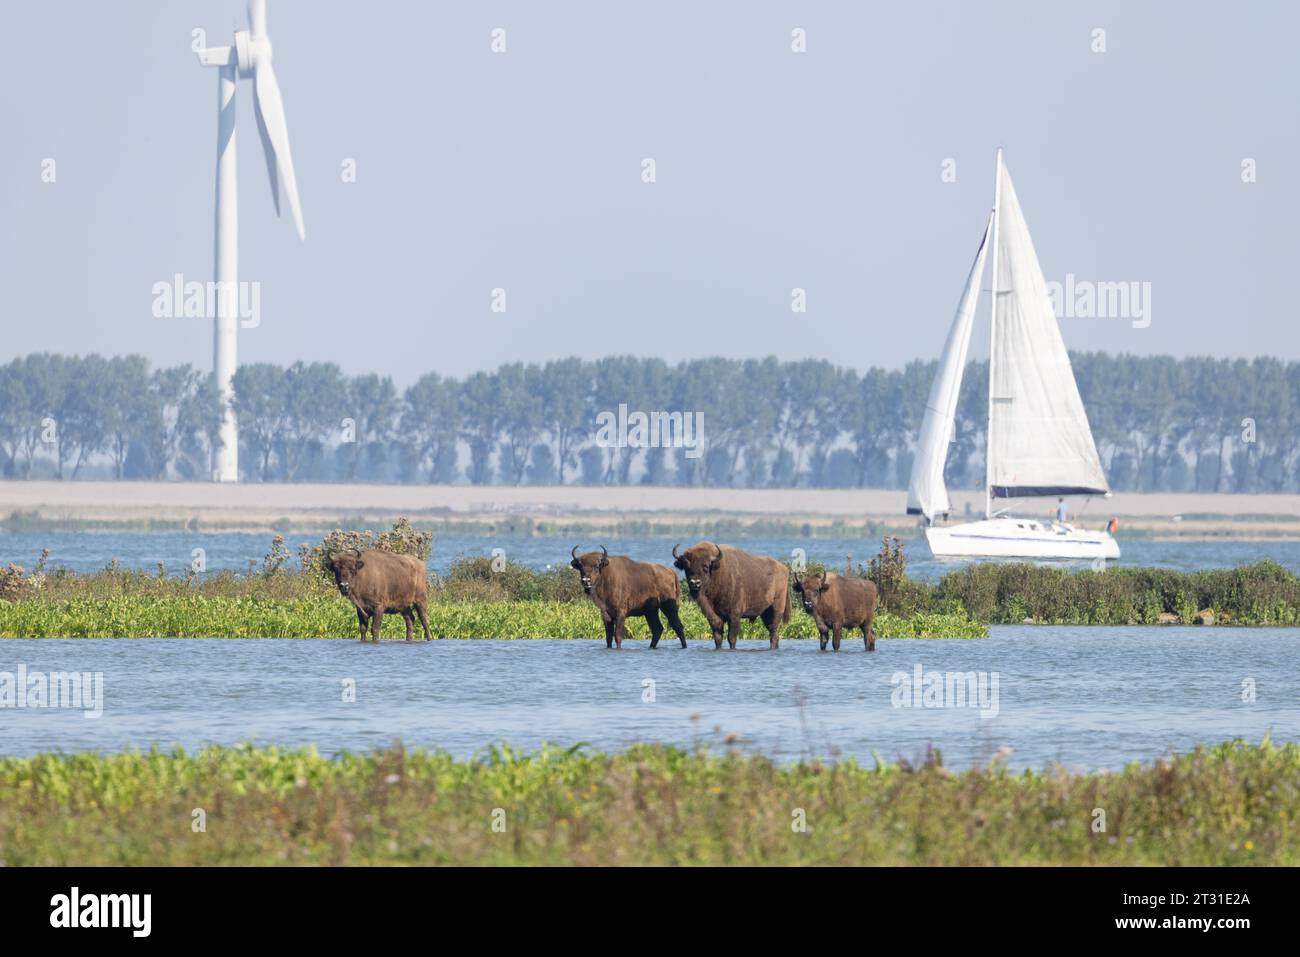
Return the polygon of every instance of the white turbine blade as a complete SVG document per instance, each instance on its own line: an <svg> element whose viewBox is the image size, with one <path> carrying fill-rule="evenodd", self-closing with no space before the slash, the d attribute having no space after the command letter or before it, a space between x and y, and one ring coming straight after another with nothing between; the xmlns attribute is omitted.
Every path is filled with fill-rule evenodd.
<svg viewBox="0 0 1300 957"><path fill-rule="evenodd" d="M277 81L269 60L261 60L256 66L254 80L255 105L260 133L266 155L276 209L279 216L278 183L282 180L300 240L306 239L291 155L283 104Z"/></svg>
<svg viewBox="0 0 1300 957"><path fill-rule="evenodd" d="M281 215L278 164L276 159L274 147L264 120L259 100L255 91L254 102L254 111L267 165L273 203L276 211L277 218Z"/></svg>
<svg viewBox="0 0 1300 957"><path fill-rule="evenodd" d="M266 7L265 0L250 0L248 7L248 14L251 34L255 37L262 37L266 35Z"/></svg>

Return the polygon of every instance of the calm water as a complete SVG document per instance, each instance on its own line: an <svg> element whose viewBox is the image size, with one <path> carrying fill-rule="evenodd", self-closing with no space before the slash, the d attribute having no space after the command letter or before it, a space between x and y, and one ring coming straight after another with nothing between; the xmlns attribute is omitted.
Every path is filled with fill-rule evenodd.
<svg viewBox="0 0 1300 957"><path fill-rule="evenodd" d="M988 640L882 640L872 656L852 642L839 655L819 653L815 641L788 641L776 654L751 641L736 653L714 652L709 642L651 652L639 643L621 652L608 652L600 641L451 641L365 645L350 640L6 640L0 643L0 670L98 671L104 674L104 714L93 720L74 710L0 710L0 755L179 745L192 749L208 743L316 744L323 752L372 749L399 740L468 757L500 741L531 749L546 741L615 750L638 740L724 748L723 735L740 734L742 746L786 761L805 756L917 759L933 743L954 768L984 762L1006 745L1012 767L1041 767L1056 759L1073 769L1109 768L1239 736L1254 742L1271 732L1275 740L1295 740L1300 732L1300 679L1294 631L1267 629L996 627ZM918 663L926 670L998 673L996 716L984 719L974 708L902 708L891 706L894 672L912 673ZM355 681L356 703L342 702L343 681ZM1253 680L1257 701L1242 703L1243 681ZM654 703L643 702L646 678L654 682Z"/></svg>
<svg viewBox="0 0 1300 957"><path fill-rule="evenodd" d="M271 535L234 533L0 533L0 566L15 561L30 571L45 546L50 549L49 567L63 566L85 572L99 570L115 558L124 566L154 570L161 561L171 573L181 573L190 566L194 549L202 547L208 573L225 569L248 570L250 562L259 565L270 546ZM678 539L653 537L587 537L581 541L555 537L459 535L437 537L429 567L441 572L460 555L487 555L499 547L510 559L535 568L567 564L572 545L592 550L604 543L611 551L642 560L671 563L671 549ZM1300 542L1182 541L1125 540L1121 535L1122 565L1169 567L1182 570L1232 566L1270 558L1300 573ZM863 563L880 551L879 539L827 539L788 537L729 537L724 540L758 553L787 558L796 547L804 549L809 560L839 566L849 555ZM945 572L962 566L959 561L933 561L923 538L905 542L911 576L932 581ZM287 545L294 554L300 541L317 542L318 536L288 536ZM682 539L683 547L695 543Z"/></svg>

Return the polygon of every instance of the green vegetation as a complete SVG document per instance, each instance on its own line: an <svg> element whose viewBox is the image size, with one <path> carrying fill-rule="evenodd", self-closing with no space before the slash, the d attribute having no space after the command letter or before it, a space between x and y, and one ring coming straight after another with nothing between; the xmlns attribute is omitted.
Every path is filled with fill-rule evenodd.
<svg viewBox="0 0 1300 957"><path fill-rule="evenodd" d="M391 530L378 533L335 530L316 546L300 545L295 569L282 536L277 535L259 570L244 575L225 573L205 578L169 576L161 566L156 575L112 566L92 576L61 571L46 573L44 554L30 576L16 565L0 571L0 637L220 637L327 638L355 637L358 633L354 608L338 595L332 580L321 566L328 549L377 547L427 558L431 538L401 518ZM455 561L447 576L432 578L428 614L431 632L437 638L603 638L604 630L596 607L582 594L576 574L566 566L541 572L506 561L476 556ZM882 613L874 626L878 637L985 638L988 630L958 611L915 611L905 616ZM701 612L683 594L682 618L689 638L707 639L711 633ZM797 610L781 633L788 638L817 638L813 619ZM405 638L405 626L400 616L389 615L382 628L384 637ZM643 619L631 619L627 626L633 640L649 639L649 630ZM744 624L742 639L767 639L761 621Z"/></svg>
<svg viewBox="0 0 1300 957"><path fill-rule="evenodd" d="M213 748L199 752L50 755L0 759L0 865L49 865L699 864L1036 865L1300 865L1300 745L1235 741L1114 773L1070 774L1059 768L1014 775L998 764L953 775L934 757L921 765L812 762L781 766L755 755L641 745L610 755L552 748L524 755L503 747L468 762L440 753L396 749L329 760L308 749Z"/></svg>
<svg viewBox="0 0 1300 957"><path fill-rule="evenodd" d="M1075 571L1025 564L976 564L944 576L937 586L919 588L925 607L961 607L978 621L990 623L1018 623L1026 619L1048 624L1106 624L1110 625L1180 623L1292 626L1300 625L1300 579L1276 562L1265 561L1236 568L1181 572L1166 569L1110 567L1100 571Z"/></svg>
<svg viewBox="0 0 1300 957"><path fill-rule="evenodd" d="M354 613L321 565L329 548L378 547L427 558L432 538L402 519L381 533L334 530L320 544L298 546L296 561L279 534L261 564L246 573L172 576L160 565L155 574L112 566L92 575L45 569L45 554L30 574L15 564L0 569L0 637L345 637L355 633ZM987 624L1038 623L1104 625L1185 624L1300 626L1300 578L1274 562L1188 573L1164 569L1112 567L1097 571L1025 564L977 563L948 574L935 585L907 578L905 553L898 539L884 539L879 556L842 572L870 578L880 589L881 611L875 630L882 637L984 637ZM475 556L455 560L445 576L430 576L430 627L436 636L452 638L600 637L604 631L594 606L583 596L577 577L567 565L539 571L503 559ZM682 585L682 608L688 635L706 638L710 631ZM797 604L782 634L792 638L816 637L812 621ZM385 636L405 636L399 615L385 619ZM649 637L642 619L628 622L634 637ZM759 638L761 627L747 623L742 637Z"/></svg>
<svg viewBox="0 0 1300 957"><path fill-rule="evenodd" d="M958 614L988 624L1130 625L1181 624L1284 626L1300 626L1300 578L1274 561L1264 561L1234 568L1183 572L1167 569L1111 566L1098 570L1081 570L1041 564L988 562L973 563L943 576L936 585L906 578L906 556L898 539L885 538L879 555L866 566L859 564L849 573L871 578L880 589L882 607L904 618L920 614Z"/></svg>
<svg viewBox="0 0 1300 957"><path fill-rule="evenodd" d="M59 600L29 599L0 604L0 638L70 637L174 637L357 638L358 629L354 608L337 594L304 598L210 597L197 595L129 596ZM429 627L436 638L549 638L603 638L604 631L598 611L591 602L511 599L500 601L432 601L428 608ZM878 637L985 637L988 629L959 615L922 614L903 619L882 613L875 626ZM710 631L701 613L692 603L681 610L688 638L709 639ZM814 638L818 636L812 618L799 612L781 632L787 638ZM404 638L406 629L400 615L387 615L382 630L385 638ZM642 619L631 619L627 629L634 640L649 639L649 630ZM761 622L746 623L741 637L768 640Z"/></svg>
<svg viewBox="0 0 1300 957"><path fill-rule="evenodd" d="M375 481L501 484L669 485L723 487L904 487L937 361L913 362L900 369L849 369L824 360L699 358L670 364L659 358L612 356L592 361L571 357L540 364L513 362L457 380L429 372L401 392L389 376L347 375L335 363L242 364L233 382L246 481ZM1076 353L1070 357L1094 436L1106 455L1106 473L1117 490L1270 492L1300 490L1300 364L1265 356L1255 360ZM205 478L220 416L211 376L187 366L152 371L144 358L31 354L0 365L0 477ZM633 411L706 412L708 446L698 459L685 448L611 449L597 445L598 416L624 402ZM988 361L972 362L964 374L947 468L950 486L973 488L983 481ZM1242 442L1243 410L1250 411L1252 441ZM340 422L354 423L353 441L340 442Z"/></svg>

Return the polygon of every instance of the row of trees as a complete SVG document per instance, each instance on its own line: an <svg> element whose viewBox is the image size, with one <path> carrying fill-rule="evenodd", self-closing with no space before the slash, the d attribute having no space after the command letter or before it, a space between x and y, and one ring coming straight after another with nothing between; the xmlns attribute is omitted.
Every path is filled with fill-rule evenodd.
<svg viewBox="0 0 1300 957"><path fill-rule="evenodd" d="M106 462L116 478L207 477L209 452L216 439L221 410L211 376L187 366L150 371L146 358L134 355L110 358L33 354L0 366L0 470L6 478L28 477L41 465L57 478L77 478L91 463Z"/></svg>
<svg viewBox="0 0 1300 957"><path fill-rule="evenodd" d="M626 483L740 486L904 487L936 362L914 362L899 370L842 368L823 360L703 358L670 365L662 360L619 356L593 361L568 358L541 364L512 363L458 380L428 373L402 392L386 375L346 376L334 363L244 364L234 379L244 478L266 481L349 480L491 484ZM1074 368L1109 479L1116 490L1300 491L1300 362L1074 354ZM6 477L108 475L124 478L207 478L220 415L211 377L188 366L151 371L143 357L71 357L39 353L0 366L0 469ZM950 486L972 488L982 484L988 363L975 362L964 378L948 475ZM704 440L698 449L619 444L600 428L625 405L629 413L692 413Z"/></svg>

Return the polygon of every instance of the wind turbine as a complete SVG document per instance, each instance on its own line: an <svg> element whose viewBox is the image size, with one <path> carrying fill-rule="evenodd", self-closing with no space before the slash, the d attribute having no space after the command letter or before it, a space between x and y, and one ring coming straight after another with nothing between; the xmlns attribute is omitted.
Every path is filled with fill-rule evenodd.
<svg viewBox="0 0 1300 957"><path fill-rule="evenodd" d="M252 78L257 123L266 158L277 217L280 212L280 191L282 183L300 240L306 239L290 150L282 98L272 66L272 47L266 28L266 0L251 0L248 8L249 30L234 32L234 45L199 49L199 64L218 68L218 118L215 231L216 312L214 327L214 373L222 404L221 447L214 453L214 480L224 482L238 481L238 435L233 403L233 378L237 364L238 298L238 229L235 97L238 78Z"/></svg>

